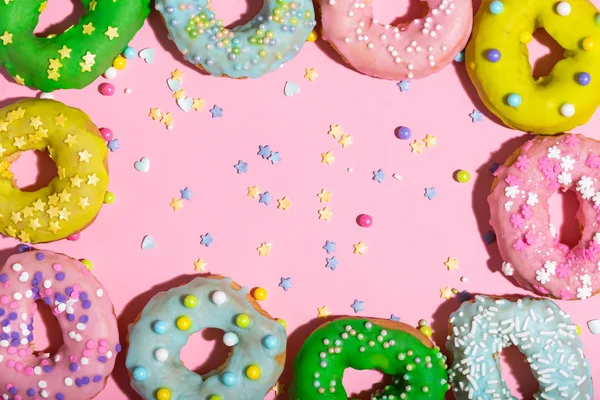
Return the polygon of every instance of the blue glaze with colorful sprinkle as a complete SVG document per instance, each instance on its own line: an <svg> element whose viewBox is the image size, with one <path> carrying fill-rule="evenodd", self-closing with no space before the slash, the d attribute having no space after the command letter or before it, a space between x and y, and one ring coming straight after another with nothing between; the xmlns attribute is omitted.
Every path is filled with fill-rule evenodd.
<svg viewBox="0 0 600 400"><path fill-rule="evenodd" d="M214 76L227 76L233 78L258 78L276 69L296 56L316 24L313 3L309 0L266 0L260 12L248 23L230 29L225 27L210 8L208 0L158 0L155 7L162 14L172 39L188 61L201 67Z"/></svg>

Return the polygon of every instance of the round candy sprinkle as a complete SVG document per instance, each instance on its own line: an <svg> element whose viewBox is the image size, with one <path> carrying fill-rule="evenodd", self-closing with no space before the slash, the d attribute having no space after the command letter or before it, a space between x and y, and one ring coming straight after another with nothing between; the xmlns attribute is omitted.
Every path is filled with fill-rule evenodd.
<svg viewBox="0 0 600 400"><path fill-rule="evenodd" d="M507 99L508 105L514 108L519 107L522 103L522 99L520 95L515 93L512 93L508 95Z"/></svg>
<svg viewBox="0 0 600 400"><path fill-rule="evenodd" d="M179 330L188 330L191 328L192 322L190 318L186 316L179 316L176 321L176 325Z"/></svg>
<svg viewBox="0 0 600 400"><path fill-rule="evenodd" d="M427 325L427 321L423 319L420 319L418 323L420 327L428 326Z"/></svg>
<svg viewBox="0 0 600 400"><path fill-rule="evenodd" d="M584 39L582 43L582 46L584 50L589 51L593 50L595 46L595 42L593 38L589 37L585 39Z"/></svg>
<svg viewBox="0 0 600 400"><path fill-rule="evenodd" d="M168 327L167 323L165 321L159 320L153 324L153 331L158 334L163 334L167 331Z"/></svg>
<svg viewBox="0 0 600 400"><path fill-rule="evenodd" d="M157 361L161 362L165 362L168 358L169 354L168 350L167 350L163 348L159 348L154 352L154 356Z"/></svg>
<svg viewBox="0 0 600 400"><path fill-rule="evenodd" d="M67 237L67 240L72 241L76 241L80 239L81 235L80 233L75 233Z"/></svg>
<svg viewBox="0 0 600 400"><path fill-rule="evenodd" d="M600 13L597 13L595 19L597 24L600 24Z"/></svg>
<svg viewBox="0 0 600 400"><path fill-rule="evenodd" d="M160 388L156 393L156 399L159 400L170 400L171 398L171 392L169 389L165 388Z"/></svg>
<svg viewBox="0 0 600 400"><path fill-rule="evenodd" d="M102 85L101 83L100 90L101 94L105 96L111 96L115 94L115 86L110 83L103 83Z"/></svg>
<svg viewBox="0 0 600 400"><path fill-rule="evenodd" d="M101 127L100 132L105 141L107 141L107 142L113 139L113 132L111 129L107 128L102 128Z"/></svg>
<svg viewBox="0 0 600 400"><path fill-rule="evenodd" d="M264 288L258 287L254 289L252 294L254 298L258 301L262 301L266 299L267 297L267 292Z"/></svg>
<svg viewBox="0 0 600 400"><path fill-rule="evenodd" d="M583 72L579 74L578 75L577 80L580 85L585 86L589 85L589 84L591 81L591 76L589 73Z"/></svg>
<svg viewBox="0 0 600 400"><path fill-rule="evenodd" d="M136 57L137 55L137 50L133 47L129 46L125 48L125 49L123 52L124 57L127 59L132 59Z"/></svg>
<svg viewBox="0 0 600 400"><path fill-rule="evenodd" d="M359 226L364 227L369 227L373 224L373 220L371 216L367 214L360 214L358 218L358 222Z"/></svg>
<svg viewBox="0 0 600 400"><path fill-rule="evenodd" d="M456 177L458 182L463 183L465 183L469 181L470 179L470 175L468 171L464 170L459 170Z"/></svg>
<svg viewBox="0 0 600 400"><path fill-rule="evenodd" d="M465 58L465 54L464 51L461 51L455 56L454 61L460 63L464 62Z"/></svg>
<svg viewBox="0 0 600 400"><path fill-rule="evenodd" d="M143 367L136 367L133 372L133 378L138 381L143 381L147 379L148 375L148 371Z"/></svg>
<svg viewBox="0 0 600 400"><path fill-rule="evenodd" d="M111 66L111 67L108 68L104 74L104 77L107 79L114 79L117 77L118 73L117 69Z"/></svg>
<svg viewBox="0 0 600 400"><path fill-rule="evenodd" d="M226 346L231 347L232 347L239 343L239 339L238 335L232 332L226 332L223 337L223 341Z"/></svg>
<svg viewBox="0 0 600 400"><path fill-rule="evenodd" d="M262 342L264 347L268 349L275 349L278 345L279 343L278 338L272 335L268 335L264 337Z"/></svg>
<svg viewBox="0 0 600 400"><path fill-rule="evenodd" d="M529 32L522 32L519 37L519 39L523 44L527 44L531 42L533 38L531 33Z"/></svg>
<svg viewBox="0 0 600 400"><path fill-rule="evenodd" d="M568 16L571 12L571 4L565 1L562 1L557 4L556 8L556 12L561 16Z"/></svg>
<svg viewBox="0 0 600 400"><path fill-rule="evenodd" d="M83 259L79 261L90 271L92 271L93 267L93 265L91 261L87 259Z"/></svg>
<svg viewBox="0 0 600 400"><path fill-rule="evenodd" d="M123 56L119 55L114 59L113 64L112 64L115 69L119 70L123 70L126 66L127 62L125 58Z"/></svg>
<svg viewBox="0 0 600 400"><path fill-rule="evenodd" d="M491 13L495 15L497 15L503 12L504 8L504 6L502 2L497 0L491 3L489 8Z"/></svg>
<svg viewBox="0 0 600 400"><path fill-rule="evenodd" d="M193 308L197 306L198 304L198 298L192 295L189 295L184 298L184 303L185 307L189 308Z"/></svg>
<svg viewBox="0 0 600 400"><path fill-rule="evenodd" d="M111 192L107 191L105 194L104 201L105 204L112 204L115 200L115 195Z"/></svg>
<svg viewBox="0 0 600 400"><path fill-rule="evenodd" d="M208 400L222 400L222 397L218 395L211 395Z"/></svg>
<svg viewBox="0 0 600 400"><path fill-rule="evenodd" d="M229 387L236 385L237 381L237 379L234 373L230 372L226 372L222 374L221 379L222 383L226 386L231 386Z"/></svg>
<svg viewBox="0 0 600 400"><path fill-rule="evenodd" d="M575 107L574 105L569 103L566 103L562 105L560 109L560 113L565 117L572 117L575 113Z"/></svg>
<svg viewBox="0 0 600 400"><path fill-rule="evenodd" d="M501 54L499 50L495 49L488 50L487 57L489 61L494 63L498 62L501 58Z"/></svg>
<svg viewBox="0 0 600 400"><path fill-rule="evenodd" d="M576 331L577 335L579 335L580 336L582 331L581 326L579 324L575 324Z"/></svg>
<svg viewBox="0 0 600 400"><path fill-rule="evenodd" d="M287 329L287 323L284 319L278 318L275 320L285 328L283 329Z"/></svg>
<svg viewBox="0 0 600 400"><path fill-rule="evenodd" d="M236 324L238 327L245 328L249 326L250 322L250 318L248 315L244 314L239 314L236 318Z"/></svg>
<svg viewBox="0 0 600 400"><path fill-rule="evenodd" d="M402 126L402 127L397 128L396 134L398 138L404 140L408 140L411 136L411 130L407 127Z"/></svg>
<svg viewBox="0 0 600 400"><path fill-rule="evenodd" d="M53 97L52 93L41 92L39 96L40 99L54 99L54 95Z"/></svg>
<svg viewBox="0 0 600 400"><path fill-rule="evenodd" d="M211 299L213 303L217 305L221 305L225 303L227 299L227 298L226 294L222 291L215 291L212 295Z"/></svg>
<svg viewBox="0 0 600 400"><path fill-rule="evenodd" d="M246 376L251 380L255 380L259 379L261 375L261 371L259 367L256 365L250 365L246 370Z"/></svg>
<svg viewBox="0 0 600 400"><path fill-rule="evenodd" d="M316 41L318 37L318 33L314 30L312 31L311 31L306 40L306 41L310 42L314 42Z"/></svg>
<svg viewBox="0 0 600 400"><path fill-rule="evenodd" d="M428 337L431 337L432 335L432 331L431 327L427 326L424 326L420 328L420 330L421 332Z"/></svg>

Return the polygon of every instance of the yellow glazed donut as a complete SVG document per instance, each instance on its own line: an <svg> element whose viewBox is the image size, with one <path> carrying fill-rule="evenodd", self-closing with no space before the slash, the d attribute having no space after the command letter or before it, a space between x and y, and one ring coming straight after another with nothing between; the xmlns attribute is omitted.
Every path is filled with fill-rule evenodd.
<svg viewBox="0 0 600 400"><path fill-rule="evenodd" d="M17 237L23 242L33 243L48 242L62 239L83 229L91 223L101 208L108 184L107 155L107 147L98 129L84 112L55 101L32 99L18 102L0 110L0 232L13 237ZM33 192L24 192L19 189L9 168L12 162L18 158L22 151L47 149L56 164L58 173L48 186Z"/></svg>
<svg viewBox="0 0 600 400"><path fill-rule="evenodd" d="M598 10L587 0L556 1L552 0L484 0L475 18L473 36L466 50L467 71L485 105L507 125L513 128L538 134L551 135L570 130L588 121L600 103L600 21ZM544 28L565 50L564 58L558 62L548 76L534 79L529 61L527 44L532 40L532 33L538 28Z"/></svg>

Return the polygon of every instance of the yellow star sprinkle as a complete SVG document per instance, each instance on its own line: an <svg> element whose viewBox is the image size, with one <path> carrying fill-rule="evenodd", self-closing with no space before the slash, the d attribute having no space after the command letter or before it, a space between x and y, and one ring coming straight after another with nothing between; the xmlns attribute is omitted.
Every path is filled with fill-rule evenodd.
<svg viewBox="0 0 600 400"><path fill-rule="evenodd" d="M39 142L41 140L40 137L34 134L35 135L28 135L29 142L35 144Z"/></svg>
<svg viewBox="0 0 600 400"><path fill-rule="evenodd" d="M107 35L111 41L116 38L119 37L118 30L118 28L114 27L108 26L107 30L105 33L106 37Z"/></svg>
<svg viewBox="0 0 600 400"><path fill-rule="evenodd" d="M52 221L54 222L50 222L49 226L49 230L54 233L57 233L61 228L58 221Z"/></svg>
<svg viewBox="0 0 600 400"><path fill-rule="evenodd" d="M80 209L85 209L85 208L90 206L88 197L80 197L78 202L78 206L82 208Z"/></svg>
<svg viewBox="0 0 600 400"><path fill-rule="evenodd" d="M59 210L57 207L53 206L50 206L46 212L50 217L51 218L57 218L58 216Z"/></svg>
<svg viewBox="0 0 600 400"><path fill-rule="evenodd" d="M304 78L308 79L311 83L312 82L319 76L315 68L307 68L306 70L305 68L305 73Z"/></svg>
<svg viewBox="0 0 600 400"><path fill-rule="evenodd" d="M173 93L172 97L176 99L177 100L181 99L186 97L186 93L185 90L181 89Z"/></svg>
<svg viewBox="0 0 600 400"><path fill-rule="evenodd" d="M72 49L68 48L66 45L62 45L64 46L57 52L60 54L61 59L68 58L70 58Z"/></svg>
<svg viewBox="0 0 600 400"><path fill-rule="evenodd" d="M47 69L48 79L56 81L60 78L60 73L59 75L58 70L49 69L48 71Z"/></svg>
<svg viewBox="0 0 600 400"><path fill-rule="evenodd" d="M269 256L271 251L272 244L264 242L257 248L257 249L259 256Z"/></svg>
<svg viewBox="0 0 600 400"><path fill-rule="evenodd" d="M55 193L48 197L48 204L53 205L57 205L59 200L59 198L57 194Z"/></svg>
<svg viewBox="0 0 600 400"><path fill-rule="evenodd" d="M36 130L36 137L37 135L40 139L43 138L47 138L48 136L47 131L48 133L48 129L40 128Z"/></svg>
<svg viewBox="0 0 600 400"><path fill-rule="evenodd" d="M321 154L322 158L322 163L324 163L328 165L330 165L334 162L335 158L331 152L329 150L327 153L323 153Z"/></svg>
<svg viewBox="0 0 600 400"><path fill-rule="evenodd" d="M15 120L23 118L25 114L25 110L23 108L19 107L15 110L14 109L15 115L14 120L15 118Z"/></svg>
<svg viewBox="0 0 600 400"><path fill-rule="evenodd" d="M89 5L89 11L95 11L96 5L97 7L97 2L96 0L92 0Z"/></svg>
<svg viewBox="0 0 600 400"><path fill-rule="evenodd" d="M159 108L150 108L150 110L149 117L156 121L160 120L162 118L162 114Z"/></svg>
<svg viewBox="0 0 600 400"><path fill-rule="evenodd" d="M93 25L90 21L90 23L83 25L83 34L86 35L91 35L92 33L95 29L93 26Z"/></svg>
<svg viewBox="0 0 600 400"><path fill-rule="evenodd" d="M65 140L64 138L64 143L68 145L68 147L72 147L75 144L77 144L77 141L76 136L70 135L72 134L67 134L67 136Z"/></svg>
<svg viewBox="0 0 600 400"><path fill-rule="evenodd" d="M59 179L65 179L66 175L66 169L63 167L58 167L57 171Z"/></svg>
<svg viewBox="0 0 600 400"><path fill-rule="evenodd" d="M20 85L25 85L25 80L18 75L16 75L13 77L16 83Z"/></svg>
<svg viewBox="0 0 600 400"><path fill-rule="evenodd" d="M192 107L193 107L195 111L201 111L205 106L204 99L202 98L195 98L197 99L193 99L193 102Z"/></svg>
<svg viewBox="0 0 600 400"><path fill-rule="evenodd" d="M342 145L343 148L345 148L348 146L353 144L352 136L350 135L348 135L342 134L340 140L337 142Z"/></svg>
<svg viewBox="0 0 600 400"><path fill-rule="evenodd" d="M61 60L57 58L55 59L50 59L49 62L49 69L58 69L64 65L59 61Z"/></svg>
<svg viewBox="0 0 600 400"><path fill-rule="evenodd" d="M92 156L85 148L82 152L78 152L79 157L79 161L82 162L89 163L89 161Z"/></svg>
<svg viewBox="0 0 600 400"><path fill-rule="evenodd" d="M28 233L24 231L21 231L18 236L20 240L24 243L28 243L30 242L30 238Z"/></svg>
<svg viewBox="0 0 600 400"><path fill-rule="evenodd" d="M8 127L8 122L4 120L0 120L0 132L6 132Z"/></svg>
<svg viewBox="0 0 600 400"><path fill-rule="evenodd" d="M55 122L56 126L63 127L66 121L66 119L65 117L62 113L55 117Z"/></svg>
<svg viewBox="0 0 600 400"><path fill-rule="evenodd" d="M38 11L40 14L44 12L47 6L47 1L45 1L41 3L38 9Z"/></svg>
<svg viewBox="0 0 600 400"><path fill-rule="evenodd" d="M252 198L256 200L259 196L261 194L260 190L258 186L247 187L248 192L247 195Z"/></svg>
<svg viewBox="0 0 600 400"><path fill-rule="evenodd" d="M70 178L71 186L71 187L75 187L80 188L84 180L77 175L73 176L75 177Z"/></svg>
<svg viewBox="0 0 600 400"><path fill-rule="evenodd" d="M174 211L178 211L179 209L183 208L183 199L173 198L171 203L170 204Z"/></svg>
<svg viewBox="0 0 600 400"><path fill-rule="evenodd" d="M0 157L2 157L4 153L4 152L8 151L0 144Z"/></svg>
<svg viewBox="0 0 600 400"><path fill-rule="evenodd" d="M325 207L321 210L318 210L319 218L321 220L329 221L333 214L331 210L327 207Z"/></svg>
<svg viewBox="0 0 600 400"><path fill-rule="evenodd" d="M95 187L100 180L97 176L96 173L94 173L90 175L87 175L87 184Z"/></svg>
<svg viewBox="0 0 600 400"><path fill-rule="evenodd" d="M318 318L326 318L331 315L331 311L329 309L327 305L322 306L324 307L319 307L317 308L318 312Z"/></svg>
<svg viewBox="0 0 600 400"><path fill-rule="evenodd" d="M337 124L335 125L330 125L329 129L328 134L332 136L336 139L339 139L342 134L344 133L341 126Z"/></svg>
<svg viewBox="0 0 600 400"><path fill-rule="evenodd" d="M93 65L82 62L80 62L79 65L81 68L81 72L91 72L91 69Z"/></svg>
<svg viewBox="0 0 600 400"><path fill-rule="evenodd" d="M6 229L6 233L10 236L12 237L16 237L17 233L14 227L10 226L9 225Z"/></svg>
<svg viewBox="0 0 600 400"><path fill-rule="evenodd" d="M29 126L35 128L33 129L38 129L39 127L43 125L39 116L35 116L37 117L31 117Z"/></svg>
<svg viewBox="0 0 600 400"><path fill-rule="evenodd" d="M94 54L89 51L87 51L87 52L82 58L86 64L93 65L95 64L95 60L96 54Z"/></svg>
<svg viewBox="0 0 600 400"><path fill-rule="evenodd" d="M167 126L171 125L174 120L174 118L169 111L168 113L163 114L161 119L161 123L165 124Z"/></svg>
<svg viewBox="0 0 600 400"><path fill-rule="evenodd" d="M32 205L36 211L44 212L46 204L46 203L41 200L42 199L37 199Z"/></svg>
<svg viewBox="0 0 600 400"><path fill-rule="evenodd" d="M422 141L418 140L414 140L411 144L410 142L411 152L414 153L422 153L424 145Z"/></svg>
<svg viewBox="0 0 600 400"><path fill-rule="evenodd" d="M439 290L440 292L440 298L442 298L448 300L455 296L451 289L447 286L444 288Z"/></svg>
<svg viewBox="0 0 600 400"><path fill-rule="evenodd" d="M174 70L176 71L171 72L171 79L177 81L183 82L183 79L184 73L178 69Z"/></svg>
<svg viewBox="0 0 600 400"><path fill-rule="evenodd" d="M320 193L317 194L317 197L319 197L321 203L326 203L331 201L331 197L332 193L324 189L322 189Z"/></svg>
<svg viewBox="0 0 600 400"><path fill-rule="evenodd" d="M61 220L68 220L68 219L71 214L64 206L63 209L58 212L60 221Z"/></svg>
<svg viewBox="0 0 600 400"><path fill-rule="evenodd" d="M39 218L34 218L36 219L30 219L29 222L29 229L30 227L33 231L37 231L38 228L42 226L40 225L39 221Z"/></svg>
<svg viewBox="0 0 600 400"><path fill-rule="evenodd" d="M11 219L15 225L22 221L21 212L14 212L13 210L11 217Z"/></svg>
<svg viewBox="0 0 600 400"><path fill-rule="evenodd" d="M281 382L276 382L271 389L276 395L284 393L285 388L284 384L280 383Z"/></svg>
<svg viewBox="0 0 600 400"><path fill-rule="evenodd" d="M13 145L19 149L26 145L26 139L25 141L24 137L16 137L14 140Z"/></svg>
<svg viewBox="0 0 600 400"><path fill-rule="evenodd" d="M458 260L454 258L448 257L447 261L443 264L447 267L448 271L452 271L458 269Z"/></svg>
<svg viewBox="0 0 600 400"><path fill-rule="evenodd" d="M437 143L437 137L429 134L428 133L423 141L425 144L427 148L434 147Z"/></svg>
<svg viewBox="0 0 600 400"><path fill-rule="evenodd" d="M6 30L2 36L0 36L0 40L2 40L4 46L13 43L13 34L8 32Z"/></svg>
<svg viewBox="0 0 600 400"><path fill-rule="evenodd" d="M364 255L366 251L368 248L364 242L363 241L359 241L358 243L353 245L354 248L353 253L359 255Z"/></svg>
<svg viewBox="0 0 600 400"><path fill-rule="evenodd" d="M278 204L278 209L283 209L281 210L287 211L290 206L291 206L291 201L286 197L281 198L283 199L279 199L277 200Z"/></svg>
<svg viewBox="0 0 600 400"><path fill-rule="evenodd" d="M201 258L200 258L194 262L194 271L197 272L205 272L205 267L206 269L207 263Z"/></svg>
<svg viewBox="0 0 600 400"><path fill-rule="evenodd" d="M62 189L64 190L60 193L58 193L58 197L59 197L61 203L69 203L70 201L71 193L69 193L66 189Z"/></svg>

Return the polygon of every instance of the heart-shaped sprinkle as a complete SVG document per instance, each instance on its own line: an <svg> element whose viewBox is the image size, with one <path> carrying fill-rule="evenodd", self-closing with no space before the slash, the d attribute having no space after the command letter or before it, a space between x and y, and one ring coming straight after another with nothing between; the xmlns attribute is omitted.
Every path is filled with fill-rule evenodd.
<svg viewBox="0 0 600 400"><path fill-rule="evenodd" d="M187 113L188 112L191 110L194 100L193 98L181 98L177 100L177 103L181 110L182 110Z"/></svg>
<svg viewBox="0 0 600 400"><path fill-rule="evenodd" d="M597 320L590 320L588 323L588 327L591 332L591 333L595 335L600 334L600 320L596 319Z"/></svg>
<svg viewBox="0 0 600 400"><path fill-rule="evenodd" d="M146 49L142 49L139 53L139 57L143 59L146 63L151 64L154 62L155 56L154 50L151 48L144 48Z"/></svg>
<svg viewBox="0 0 600 400"><path fill-rule="evenodd" d="M290 81L287 81L284 88L284 92L285 96L290 97L296 94L300 93L300 89L299 85L294 82Z"/></svg>
<svg viewBox="0 0 600 400"><path fill-rule="evenodd" d="M183 82L180 80L174 80L170 78L167 81L168 86L172 92L176 92L179 91Z"/></svg>
<svg viewBox="0 0 600 400"><path fill-rule="evenodd" d="M142 157L140 160L135 162L134 165L135 169L141 172L146 173L149 171L150 167L150 161L147 157Z"/></svg>
<svg viewBox="0 0 600 400"><path fill-rule="evenodd" d="M144 250L149 250L154 249L157 245L152 236L148 235L145 235L142 241L141 248Z"/></svg>

